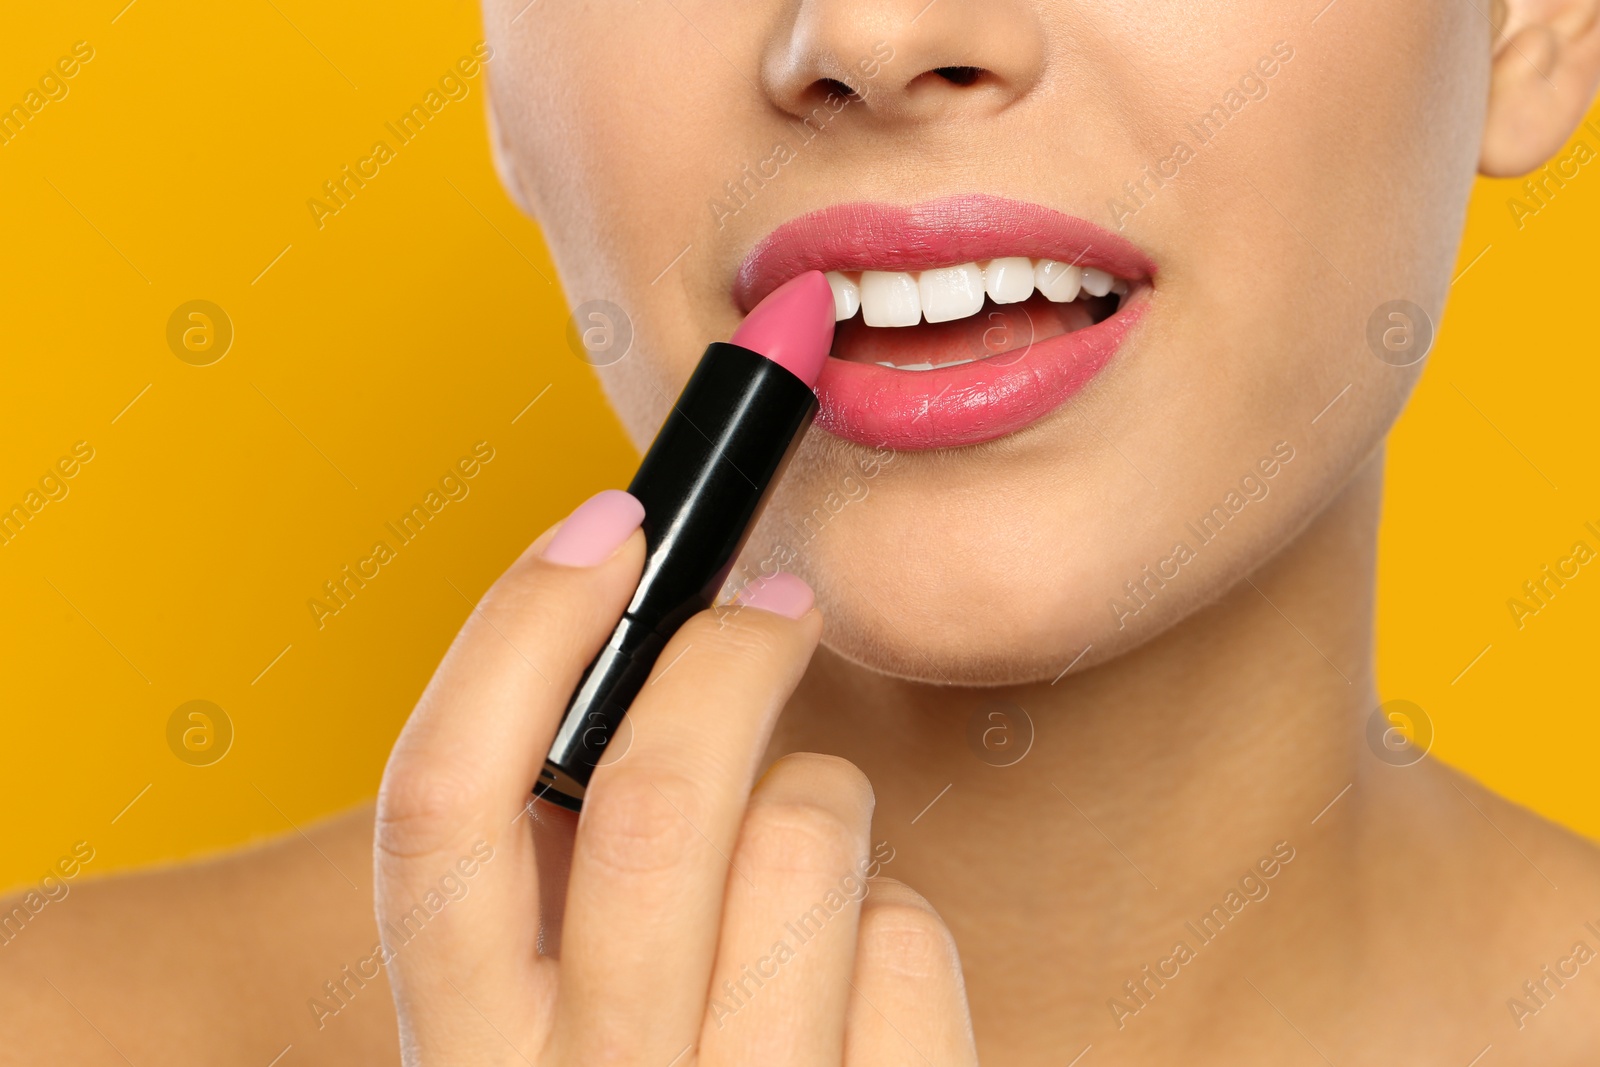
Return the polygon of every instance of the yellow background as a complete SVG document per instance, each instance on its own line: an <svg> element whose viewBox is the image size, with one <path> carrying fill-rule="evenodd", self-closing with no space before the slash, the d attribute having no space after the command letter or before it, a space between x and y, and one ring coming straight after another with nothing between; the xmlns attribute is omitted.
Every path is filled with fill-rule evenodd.
<svg viewBox="0 0 1600 1067"><path fill-rule="evenodd" d="M469 605L528 541L592 490L626 483L634 458L584 365L565 347L565 311L537 231L502 195L486 153L481 74L319 231L305 202L360 157L481 38L472 2L311 4L308 0L98 0L8 12L0 44L0 104L19 100L80 39L96 55L0 154L5 254L0 259L5 415L0 421L0 506L18 502L78 440L96 455L0 554L5 620L0 800L7 829L0 886L36 879L78 839L96 847L88 875L178 858L285 831L374 794L389 745ZM1592 164L1519 232L1505 204L1520 183L1481 183L1471 215L1449 315L1421 387L1393 438L1380 587L1380 674L1383 697L1414 700L1433 717L1437 754L1546 815L1600 838L1594 685L1600 566L1590 566L1519 632L1505 602L1581 537L1600 549L1600 477L1596 477L1594 237L1600 230L1600 164ZM470 487L319 632L305 604L342 566L356 561L479 440L496 450ZM194 698L222 706L237 731L232 749L214 766L186 766L167 747L168 716ZM237 332L226 358L202 368L178 360L166 342L168 316L194 298L222 306Z"/></svg>

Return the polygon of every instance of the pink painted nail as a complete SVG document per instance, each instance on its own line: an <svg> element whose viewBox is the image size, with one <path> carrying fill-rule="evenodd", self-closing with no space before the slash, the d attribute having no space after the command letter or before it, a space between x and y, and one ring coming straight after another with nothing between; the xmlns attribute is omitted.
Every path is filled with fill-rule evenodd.
<svg viewBox="0 0 1600 1067"><path fill-rule="evenodd" d="M740 606L746 606L779 614L792 619L799 619L811 609L814 603L814 592L802 579L786 572L779 572L768 578L759 578L745 586L735 598L734 603Z"/></svg>
<svg viewBox="0 0 1600 1067"><path fill-rule="evenodd" d="M644 508L637 499L622 490L605 490L590 498L569 515L543 550L543 559L559 564L580 567L594 566L608 559L639 526L644 515Z"/></svg>

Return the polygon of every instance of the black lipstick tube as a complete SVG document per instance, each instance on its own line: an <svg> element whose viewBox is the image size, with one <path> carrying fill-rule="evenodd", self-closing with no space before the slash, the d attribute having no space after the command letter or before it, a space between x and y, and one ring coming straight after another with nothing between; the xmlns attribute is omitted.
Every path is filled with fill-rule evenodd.
<svg viewBox="0 0 1600 1067"><path fill-rule="evenodd" d="M756 352L731 343L711 343L646 453L627 491L643 504L646 556L641 581L619 624L585 672L564 714L533 795L578 812L594 769L667 642L684 622L713 603L771 492L815 415L818 400L809 386L789 370Z"/></svg>

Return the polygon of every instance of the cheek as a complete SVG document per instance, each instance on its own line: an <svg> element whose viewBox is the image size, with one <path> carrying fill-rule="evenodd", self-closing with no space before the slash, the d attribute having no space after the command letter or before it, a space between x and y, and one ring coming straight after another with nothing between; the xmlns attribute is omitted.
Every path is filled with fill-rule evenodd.
<svg viewBox="0 0 1600 1067"><path fill-rule="evenodd" d="M759 141L762 102L686 20L661 5L605 5L603 10L560 5L540 12L538 33L489 34L497 56L489 68L508 166L523 185L571 306L599 298L620 306L632 321L634 348L621 362L599 371L603 387L637 447L646 445L707 342L728 337L738 320L725 283L727 264L707 264L711 192L745 160L743 141ZM759 48L763 38L739 24L752 13L709 13L680 2L684 14L700 25L718 25L717 45L725 52ZM485 25L505 26L525 0L493 1ZM749 108L749 122L732 112Z"/></svg>
<svg viewBox="0 0 1600 1067"><path fill-rule="evenodd" d="M592 12L562 5L541 12L539 31L497 42L493 73L497 95L507 101L508 137L517 168L527 181L554 253L580 277L597 273L595 262L618 284L644 290L701 226L714 176L738 168L737 141L741 128L754 127L764 102L754 99L749 85L716 54L685 17L665 6L648 5L596 5ZM760 48L760 36L742 32L736 17L717 14L719 48L726 52ZM681 5L691 19L693 4Z"/></svg>
<svg viewBox="0 0 1600 1067"><path fill-rule="evenodd" d="M1391 300L1411 301L1437 330L1456 258L1465 208L1474 173L1486 75L1487 27L1470 8L1430 3L1382 13L1340 4L1309 32L1293 39L1294 54L1271 79L1269 97L1246 104L1217 139L1134 219L1129 232L1158 245L1164 268L1160 313L1151 316L1136 359L1119 369L1120 381L1153 417L1132 417L1126 403L1087 412L1161 490L1140 503L1159 521L1140 553L1146 557L1250 469L1261 450L1280 438L1296 443L1301 455L1260 504L1265 551L1294 533L1306 510L1321 505L1382 440L1423 368L1384 362L1368 343L1368 326ZM1228 59L1244 71L1256 55L1243 47ZM1301 486L1284 491L1289 476Z"/></svg>
<svg viewBox="0 0 1600 1067"><path fill-rule="evenodd" d="M1351 295L1363 313L1383 300L1405 297L1437 312L1448 284L1476 167L1487 89L1488 26L1472 5L1421 4L1383 13L1356 8L1349 19L1306 43L1280 77L1288 100L1268 99L1260 105L1267 120L1250 147L1251 163L1263 167L1245 171L1284 218L1274 220L1281 230L1297 227L1314 249L1319 275Z"/></svg>
<svg viewBox="0 0 1600 1067"><path fill-rule="evenodd" d="M610 407L615 411L635 449L642 453L649 445L668 412L670 402L680 391L701 351L692 340L692 331L676 324L665 329L684 340L674 348L661 342L659 332L635 335L634 350L620 362L600 371L600 383Z"/></svg>
<svg viewBox="0 0 1600 1067"><path fill-rule="evenodd" d="M507 32L519 0L486 4L486 28L496 56L488 67L509 161L532 201L557 259L621 262L627 250L613 247L623 227L640 230L630 213L616 219L639 172L651 172L670 156L668 134L685 123L669 121L685 79L673 78L649 85L656 45L644 33L641 13L629 4L603 16L563 5L528 13L541 21L537 31ZM655 16L659 31L671 20ZM586 246L585 259L571 253Z"/></svg>

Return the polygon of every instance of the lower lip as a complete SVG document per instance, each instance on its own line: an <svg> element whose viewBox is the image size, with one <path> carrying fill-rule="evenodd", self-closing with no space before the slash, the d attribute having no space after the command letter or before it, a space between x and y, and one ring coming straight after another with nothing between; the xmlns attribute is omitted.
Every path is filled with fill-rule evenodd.
<svg viewBox="0 0 1600 1067"><path fill-rule="evenodd" d="M910 371L829 358L815 387L821 405L816 425L830 434L858 444L905 450L925 450L973 445L1011 434L1045 417L1087 386L1115 355L1128 333L1142 316L1146 302L1137 294L1114 314L1092 326L1035 343L1027 347L945 369Z"/></svg>

